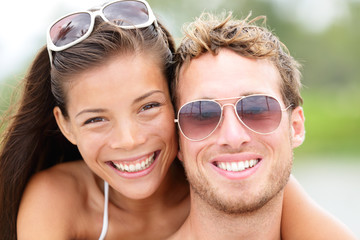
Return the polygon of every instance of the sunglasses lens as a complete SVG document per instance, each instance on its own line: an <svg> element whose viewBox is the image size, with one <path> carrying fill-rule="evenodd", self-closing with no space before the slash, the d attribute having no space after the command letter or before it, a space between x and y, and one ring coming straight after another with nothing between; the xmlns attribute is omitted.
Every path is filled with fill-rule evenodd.
<svg viewBox="0 0 360 240"><path fill-rule="evenodd" d="M142 24L147 23L149 19L149 13L147 8L145 4L141 2L133 1L119 1L121 2L116 2L109 5L103 9L103 13L106 18L111 22L119 26L134 26Z"/></svg>
<svg viewBox="0 0 360 240"><path fill-rule="evenodd" d="M50 31L51 40L55 46L60 47L68 44L75 41L83 36L89 29L91 22L91 18L90 14L86 13L75 13L64 18L55 23L51 28Z"/></svg>
<svg viewBox="0 0 360 240"><path fill-rule="evenodd" d="M282 112L281 107L279 103L275 98L268 96L250 96L240 100L236 106L237 113L239 117L245 125L254 131L260 133L266 134L276 130L279 125L281 121Z"/></svg>
<svg viewBox="0 0 360 240"><path fill-rule="evenodd" d="M182 107L179 112L179 124L180 128L184 135L190 139L194 140L198 140L202 139L206 137L215 129L219 122L221 117L221 109L220 105L215 102L211 101L195 101L187 104Z"/></svg>

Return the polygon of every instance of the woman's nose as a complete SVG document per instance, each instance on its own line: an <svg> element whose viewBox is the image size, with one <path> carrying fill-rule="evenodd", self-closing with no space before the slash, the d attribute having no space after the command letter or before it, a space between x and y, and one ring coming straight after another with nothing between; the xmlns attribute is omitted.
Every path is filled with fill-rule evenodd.
<svg viewBox="0 0 360 240"><path fill-rule="evenodd" d="M111 134L110 143L110 147L114 149L119 149L130 150L142 144L146 141L146 139L144 135L144 132L136 122L131 121L127 121L125 122L117 123L113 128Z"/></svg>

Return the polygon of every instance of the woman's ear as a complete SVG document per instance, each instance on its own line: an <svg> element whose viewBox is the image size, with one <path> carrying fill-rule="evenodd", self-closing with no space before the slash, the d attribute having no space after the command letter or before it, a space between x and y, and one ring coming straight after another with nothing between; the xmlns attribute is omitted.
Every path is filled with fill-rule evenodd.
<svg viewBox="0 0 360 240"><path fill-rule="evenodd" d="M66 119L62 113L61 109L57 106L53 109L53 113L56 120L58 126L62 133L72 144L76 145L76 141L74 136L70 122L68 119Z"/></svg>
<svg viewBox="0 0 360 240"><path fill-rule="evenodd" d="M302 107L298 106L292 111L291 120L291 133L293 148L295 148L301 145L305 139L305 119L303 109Z"/></svg>

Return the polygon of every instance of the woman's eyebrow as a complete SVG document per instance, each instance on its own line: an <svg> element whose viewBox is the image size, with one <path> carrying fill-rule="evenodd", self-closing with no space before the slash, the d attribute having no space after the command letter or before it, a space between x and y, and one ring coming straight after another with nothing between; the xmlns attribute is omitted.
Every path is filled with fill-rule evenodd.
<svg viewBox="0 0 360 240"><path fill-rule="evenodd" d="M94 109L85 109L79 112L75 117L76 118L81 115L85 113L102 113L106 111L106 109L100 108L96 108Z"/></svg>
<svg viewBox="0 0 360 240"><path fill-rule="evenodd" d="M75 117L76 118L81 115L85 113L102 113L106 112L106 109L102 108L95 108L93 109L85 109L79 112ZM157 93L164 94L162 91L158 90L155 90L148 92L135 99L134 102L135 103L139 102L143 100L152 95Z"/></svg>
<svg viewBox="0 0 360 240"><path fill-rule="evenodd" d="M152 95L157 93L164 94L163 91L158 90L155 90L148 92L139 97L134 100L134 103L137 103L143 100Z"/></svg>

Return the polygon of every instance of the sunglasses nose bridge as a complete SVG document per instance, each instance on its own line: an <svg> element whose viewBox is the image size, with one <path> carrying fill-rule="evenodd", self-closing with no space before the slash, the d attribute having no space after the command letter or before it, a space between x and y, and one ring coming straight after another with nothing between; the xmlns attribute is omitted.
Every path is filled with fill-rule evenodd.
<svg viewBox="0 0 360 240"><path fill-rule="evenodd" d="M228 106L233 108L236 116L237 114L238 116L236 109L236 104L230 103L226 103L222 105L220 105L221 107L221 116L225 115L224 114L224 108Z"/></svg>
<svg viewBox="0 0 360 240"><path fill-rule="evenodd" d="M232 104L234 103L226 103L222 105L219 104L221 108L221 116L219 120L219 124L217 125L221 125L224 117L224 108L227 106L232 107L234 111L234 113L239 121L240 121L240 123L244 125L244 124L237 112L236 108L236 104L238 103Z"/></svg>
<svg viewBox="0 0 360 240"><path fill-rule="evenodd" d="M230 146L234 148L238 148L242 143L250 141L250 136L247 130L247 127L240 118L236 110L236 103L228 103L221 105L221 118L218 125L217 144L222 145L226 145ZM225 110L224 107L231 107L234 111L234 113L230 112L233 110L229 109Z"/></svg>
<svg viewBox="0 0 360 240"><path fill-rule="evenodd" d="M242 126L252 131L256 132L256 131L252 129L246 124L245 124L243 120L239 114L236 108L237 108L238 103L241 102L241 99L234 103L228 103L221 105L221 118L218 125L219 126L221 125L224 119L224 107L227 106L232 106L235 114L241 126Z"/></svg>

